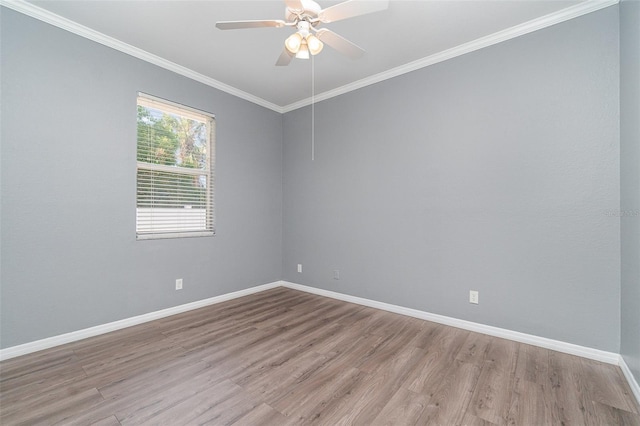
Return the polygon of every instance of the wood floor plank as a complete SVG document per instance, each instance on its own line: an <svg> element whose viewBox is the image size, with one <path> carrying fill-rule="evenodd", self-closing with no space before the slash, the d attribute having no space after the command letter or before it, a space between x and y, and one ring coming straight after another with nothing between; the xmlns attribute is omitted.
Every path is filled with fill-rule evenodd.
<svg viewBox="0 0 640 426"><path fill-rule="evenodd" d="M526 344L520 344L519 346L517 363L516 368L516 377L533 383L544 384L548 384L548 362L550 350Z"/></svg>
<svg viewBox="0 0 640 426"><path fill-rule="evenodd" d="M186 353L183 348L167 345L167 347L158 347L150 348L149 353L132 358L127 362L119 362L112 360L105 360L105 364L86 374L90 377L94 387L99 388L116 381L121 380L144 371L155 368L163 364L179 358Z"/></svg>
<svg viewBox="0 0 640 426"><path fill-rule="evenodd" d="M339 345L329 352L322 352L329 356L335 357L336 362L351 366L364 362L378 352L385 342L392 338L392 336L383 337L381 336L365 334L365 335L350 336L346 335Z"/></svg>
<svg viewBox="0 0 640 426"><path fill-rule="evenodd" d="M121 426L121 424L115 416L116 415L113 415L106 418L99 420L95 422L91 423L91 426Z"/></svg>
<svg viewBox="0 0 640 426"><path fill-rule="evenodd" d="M372 308L357 305L353 304L348 304L351 308L349 315L343 317L337 320L337 323L347 327L352 327L356 324L370 317L377 311Z"/></svg>
<svg viewBox="0 0 640 426"><path fill-rule="evenodd" d="M188 378L204 373L211 365L200 360L199 357L187 354L160 366L129 375L119 380L104 385L98 388L102 395L107 399L111 399L126 398L132 395L140 396L146 393L153 393L160 389L172 386Z"/></svg>
<svg viewBox="0 0 640 426"><path fill-rule="evenodd" d="M172 406L156 411L149 410L138 416L128 416L120 420L123 425L135 425L143 423L168 425L197 424L229 424L238 419L260 404L246 395L242 388L227 380L212 387L201 388L198 392Z"/></svg>
<svg viewBox="0 0 640 426"><path fill-rule="evenodd" d="M432 345L435 338L440 334L448 329L448 327L443 325L425 321L423 321L419 330L416 334L410 345L420 348L426 348Z"/></svg>
<svg viewBox="0 0 640 426"><path fill-rule="evenodd" d="M633 404L631 390L617 367L584 359L580 359L582 373L585 377L585 381L589 394L591 400L613 407L636 414L640 414L637 404Z"/></svg>
<svg viewBox="0 0 640 426"><path fill-rule="evenodd" d="M349 394L343 397L336 407L332 408L333 413L326 418L327 424L360 424L367 425L371 424L393 396L401 387L403 383L407 382L408 377L413 375L423 357L423 349L407 346L405 350L387 361L368 376L368 380L358 383Z"/></svg>
<svg viewBox="0 0 640 426"><path fill-rule="evenodd" d="M640 425L640 414L634 413L594 401L594 412L597 417L593 419L595 424L602 425L615 425L636 426Z"/></svg>
<svg viewBox="0 0 640 426"><path fill-rule="evenodd" d="M15 362L6 368L3 367L0 372L0 391L7 392L15 391L25 386L29 386L35 383L41 383L48 380L60 381L72 380L85 375L85 373L82 369L77 357L74 353L65 351L57 354L49 359L42 356L38 356L32 357L27 355L22 363Z"/></svg>
<svg viewBox="0 0 640 426"><path fill-rule="evenodd" d="M210 342L212 345L220 340L243 331L254 329L255 327L243 323L239 323L235 318L228 318L218 322L214 320L212 325L205 321L196 327L181 327L177 329L172 329L168 331L163 330L162 334L168 338L177 345L181 345L187 348L193 348L198 346L198 339L203 343Z"/></svg>
<svg viewBox="0 0 640 426"><path fill-rule="evenodd" d="M383 311L378 314L368 326L362 330L363 333L384 336L388 336L409 322L410 318L393 314L388 312Z"/></svg>
<svg viewBox="0 0 640 426"><path fill-rule="evenodd" d="M93 382L88 380L86 374L80 365L75 365L73 368L58 370L58 374L28 375L29 380L12 383L7 383L0 387L1 402L5 404L24 403L27 398L32 395L48 394L61 387L72 386L77 383L79 388L86 387L88 383L92 384ZM54 366L52 369L56 370Z"/></svg>
<svg viewBox="0 0 640 426"><path fill-rule="evenodd" d="M211 367L198 373L183 377L179 382L168 383L164 387L162 383L156 385L153 381L149 382L149 389L134 388L124 396L120 395L106 399L103 403L89 410L79 411L66 420L66 424L79 425L86 425L98 420L111 413L115 414L119 420L129 422L133 424L149 422L149 419L188 399L193 398L205 390L213 388L225 389L219 384L226 381L215 368Z"/></svg>
<svg viewBox="0 0 640 426"><path fill-rule="evenodd" d="M354 335L362 335L369 334L368 330L370 329L372 325L377 321L382 321L382 320L388 312L385 312L377 309L367 308L368 315L364 315L360 318L354 321L349 325L350 329Z"/></svg>
<svg viewBox="0 0 640 426"><path fill-rule="evenodd" d="M385 366L389 363L394 362L396 358L400 358L405 351L415 356L422 355L425 351L419 348L414 348L410 344L415 334L415 330L411 327L402 327L393 334L380 345L377 350L361 362L355 365L360 369L370 373L374 373Z"/></svg>
<svg viewBox="0 0 640 426"><path fill-rule="evenodd" d="M521 380L518 384L518 390L513 392L511 396L511 401L506 423L509 425L521 425L526 424L543 425L552 424L551 409L551 402L549 399L549 392L545 384L536 383L525 380ZM502 422L498 424L506 424Z"/></svg>
<svg viewBox="0 0 640 426"><path fill-rule="evenodd" d="M356 348L364 357L364 354L380 345L384 341L383 337L358 333L353 334L351 328L349 328L347 333L334 335L315 347L315 351L325 354L333 354L337 356L344 356L345 353L349 353Z"/></svg>
<svg viewBox="0 0 640 426"><path fill-rule="evenodd" d="M529 425L548 424L611 425L626 424L640 426L640 411L619 367L560 353L298 291L276 288L6 361L0 363L0 424L15 425L51 424L78 425L160 424L269 425L371 425L400 424Z"/></svg>
<svg viewBox="0 0 640 426"><path fill-rule="evenodd" d="M13 378L21 376L26 373L35 373L39 370L45 371L49 366L56 365L67 362L68 359L75 356L74 350L67 345L65 345L37 352L3 361L0 364L0 385Z"/></svg>
<svg viewBox="0 0 640 426"><path fill-rule="evenodd" d="M462 420L461 425L468 426L496 426L495 424L485 420L472 415L467 411L464 416ZM526 422L525 425L527 424Z"/></svg>
<svg viewBox="0 0 640 426"><path fill-rule="evenodd" d="M319 310L312 316L305 317L304 315L297 318L291 324L279 327L281 338L287 340L294 341L309 333L314 331L326 325L328 326L335 325L336 321L346 316L348 316L350 307L345 305L338 307L331 305ZM315 320L311 321L309 320L315 316Z"/></svg>
<svg viewBox="0 0 640 426"><path fill-rule="evenodd" d="M10 394L3 393L0 403L0 418L11 415L17 412L28 412L34 409L54 404L58 401L66 399L92 388L93 382L90 378L84 377L74 381L50 382L46 382L41 385L34 385L26 389L21 389L21 392Z"/></svg>
<svg viewBox="0 0 640 426"><path fill-rule="evenodd" d="M90 363L101 358L105 358L111 355L116 354L124 350L130 350L134 347L144 345L148 343L156 342L164 339L164 336L156 326L145 324L139 325L112 332L105 335L96 336L85 340L68 345L75 355L84 363Z"/></svg>
<svg viewBox="0 0 640 426"><path fill-rule="evenodd" d="M261 400L270 405L284 396L290 389L295 387L306 381L319 370L326 366L332 359L328 356L311 352L307 352L264 374L245 377L237 382L254 395L257 395Z"/></svg>
<svg viewBox="0 0 640 426"><path fill-rule="evenodd" d="M133 343L117 349L113 351L102 353L100 357L90 356L83 358L78 358L78 362L88 376L94 376L106 371L112 371L122 366L132 366L138 364L147 365L152 360L166 354L167 350L167 340L163 339L154 340L141 343ZM185 352L183 348L176 346L172 346L170 350L183 353Z"/></svg>
<svg viewBox="0 0 640 426"><path fill-rule="evenodd" d="M275 307L288 307L295 306L300 300L309 300L303 294L296 292L276 295L254 295L236 299L220 304L208 306L192 311L158 320L158 325L166 335L182 334L194 329L205 328L213 331L219 327L238 322L248 315L256 315L265 310L273 309Z"/></svg>
<svg viewBox="0 0 640 426"><path fill-rule="evenodd" d="M262 335L262 331L252 326L240 325L242 326L235 326L231 329L225 330L217 330L213 333L203 332L195 335L183 336L176 338L170 337L171 341L189 351L196 352L205 352L211 354L226 348L232 346L249 338L250 339Z"/></svg>
<svg viewBox="0 0 640 426"><path fill-rule="evenodd" d="M433 391L428 393L430 397L429 402L423 411L416 424L461 424L473 395L473 390L476 386L481 372L480 368L476 365L472 363L468 363L455 360L448 370L448 373Z"/></svg>
<svg viewBox="0 0 640 426"><path fill-rule="evenodd" d="M470 333L463 330L455 328L448 328L446 331L438 335L431 345L427 347L427 351L421 362L415 376L408 378L407 388L413 392L427 394L434 390L437 385L441 382L448 373L449 367L453 365L456 357Z"/></svg>
<svg viewBox="0 0 640 426"><path fill-rule="evenodd" d="M238 384L246 384L253 383L263 378L268 375L277 376L283 375L295 377L300 369L305 369L309 366L303 364L304 360L313 359L322 360L324 364L331 360L329 356L319 354L302 346L293 346L288 342L282 340L281 344L277 344L270 348L266 349L260 349L258 354L250 350L243 354L236 368L227 371L226 377Z"/></svg>
<svg viewBox="0 0 640 426"><path fill-rule="evenodd" d="M372 424L381 425L416 425L419 419L430 399L428 395L414 393L404 388L399 388L397 391L376 417Z"/></svg>
<svg viewBox="0 0 640 426"><path fill-rule="evenodd" d="M339 398L335 398L325 407L327 412L317 416L322 417L326 424L338 423L345 418L352 416L355 423L367 424L375 420L381 410L385 408L392 396L400 390L401 386L417 367L418 363L424 354L422 349L410 346L406 346L392 357L387 359L377 367L373 369L365 376L366 380L360 380L348 388L348 392L343 392ZM370 393L372 389L376 389L375 396Z"/></svg>
<svg viewBox="0 0 640 426"><path fill-rule="evenodd" d="M552 401L551 414L553 423L560 424L593 424L590 419L598 417L590 412L593 408L593 404L588 393L584 377L580 372L581 366L580 358L570 355L554 352L549 352L549 361L550 399Z"/></svg>
<svg viewBox="0 0 640 426"><path fill-rule="evenodd" d="M228 380L219 382L216 376L200 377L176 387L172 390L168 390L157 395L144 398L137 404L128 404L117 410L116 416L123 425L129 424L186 424L180 419L192 410L207 408L242 392L242 388ZM172 423L171 419L177 419Z"/></svg>
<svg viewBox="0 0 640 426"><path fill-rule="evenodd" d="M279 336L279 330L275 329L260 329L254 328L248 332L239 334L231 338L220 341L216 346L204 345L199 346L199 350L202 356L203 361L214 364L221 362L221 360L232 358L237 358L247 351L251 348L268 346L269 344L273 344L274 339L281 343Z"/></svg>
<svg viewBox="0 0 640 426"><path fill-rule="evenodd" d="M232 423L233 426L253 426L257 425L266 426L283 426L288 420L285 416L267 404L262 403Z"/></svg>
<svg viewBox="0 0 640 426"><path fill-rule="evenodd" d="M486 359L489 348L491 346L492 338L486 335L475 333L470 333L457 355L455 359L460 361L473 363L481 367Z"/></svg>
<svg viewBox="0 0 640 426"><path fill-rule="evenodd" d="M366 379L367 374L355 368L351 368L338 374L324 372L311 377L290 391L271 405L280 412L291 419L294 423L309 424L326 424L326 417L330 416L333 410L344 395L350 392L355 387Z"/></svg>
<svg viewBox="0 0 640 426"><path fill-rule="evenodd" d="M511 406L512 394L516 384L516 378L515 374L519 343L502 339L493 339L486 353L486 359L482 365L482 370L473 394L470 410L470 414L496 424L506 424Z"/></svg>
<svg viewBox="0 0 640 426"><path fill-rule="evenodd" d="M102 403L104 400L100 393L94 387L66 397L61 400L57 400L31 407L29 410L22 410L6 415L0 414L0 422L7 425L18 424L51 424L60 423L65 424L70 423L66 420L76 414L74 413L90 410Z"/></svg>
<svg viewBox="0 0 640 426"><path fill-rule="evenodd" d="M319 327L302 334L294 336L282 336L282 341L291 346L298 346L301 350L310 349L316 350L326 342L344 334L344 326L337 323L329 324L323 327Z"/></svg>

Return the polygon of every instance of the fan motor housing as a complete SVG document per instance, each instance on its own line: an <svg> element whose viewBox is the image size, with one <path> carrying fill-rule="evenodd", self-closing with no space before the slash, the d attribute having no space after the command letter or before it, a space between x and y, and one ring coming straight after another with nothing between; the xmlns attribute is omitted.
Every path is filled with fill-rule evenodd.
<svg viewBox="0 0 640 426"><path fill-rule="evenodd" d="M285 20L290 22L294 22L301 19L308 18L317 18L319 13L322 9L315 1L311 0L299 0L303 7L303 10L294 9L287 7L285 10Z"/></svg>

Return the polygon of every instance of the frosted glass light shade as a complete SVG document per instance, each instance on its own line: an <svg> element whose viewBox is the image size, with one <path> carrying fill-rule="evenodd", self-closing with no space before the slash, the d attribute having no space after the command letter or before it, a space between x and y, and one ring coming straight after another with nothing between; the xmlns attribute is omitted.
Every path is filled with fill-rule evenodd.
<svg viewBox="0 0 640 426"><path fill-rule="evenodd" d="M285 40L285 46L288 51L294 54L297 54L301 46L302 42L302 38L299 33L294 33Z"/></svg>
<svg viewBox="0 0 640 426"><path fill-rule="evenodd" d="M306 43L302 43L299 49L296 53L295 57L299 59L309 59L309 50Z"/></svg>
<svg viewBox="0 0 640 426"><path fill-rule="evenodd" d="M313 35L309 35L306 40L309 51L312 55L316 55L321 52L323 48L323 44L317 37Z"/></svg>

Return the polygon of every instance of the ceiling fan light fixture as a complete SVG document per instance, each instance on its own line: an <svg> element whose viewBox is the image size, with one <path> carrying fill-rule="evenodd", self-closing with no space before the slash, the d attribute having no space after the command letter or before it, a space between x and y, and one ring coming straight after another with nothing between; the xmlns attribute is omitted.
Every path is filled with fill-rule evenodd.
<svg viewBox="0 0 640 426"><path fill-rule="evenodd" d="M309 59L309 50L307 45L304 41L300 46L299 50L296 52L295 57L298 59Z"/></svg>
<svg viewBox="0 0 640 426"><path fill-rule="evenodd" d="M297 54L301 48L303 39L302 38L300 34L296 32L290 36L285 40L285 46L287 50L293 54Z"/></svg>
<svg viewBox="0 0 640 426"><path fill-rule="evenodd" d="M315 36L310 34L306 39L306 43L311 54L312 55L316 55L322 51L324 44Z"/></svg>
<svg viewBox="0 0 640 426"><path fill-rule="evenodd" d="M284 0L285 6L285 19L230 21L220 21L215 24L217 28L223 30L230 30L250 28L280 28L287 27L295 29L295 33L286 38L282 52L276 62L275 66L287 66L293 58L309 59L311 55L317 55L322 51L325 43L340 53L354 59L361 57L365 52L362 48L328 29L318 27L325 24L384 10L388 8L389 0L366 1L358 0L345 0L322 9L315 0Z"/></svg>

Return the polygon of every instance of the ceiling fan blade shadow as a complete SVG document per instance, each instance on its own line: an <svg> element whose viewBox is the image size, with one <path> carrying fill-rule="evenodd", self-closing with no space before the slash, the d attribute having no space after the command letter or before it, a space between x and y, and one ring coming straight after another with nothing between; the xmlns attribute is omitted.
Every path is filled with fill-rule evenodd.
<svg viewBox="0 0 640 426"><path fill-rule="evenodd" d="M287 66L292 60L294 56L294 55L285 48L284 48L275 65L278 66Z"/></svg>
<svg viewBox="0 0 640 426"><path fill-rule="evenodd" d="M326 44L343 54L353 59L356 59L363 56L365 52L365 50L330 30L322 28L316 32L316 37Z"/></svg>
<svg viewBox="0 0 640 426"><path fill-rule="evenodd" d="M324 23L328 23L375 12L386 10L389 4L389 0L348 0L320 11L318 15L319 20Z"/></svg>
<svg viewBox="0 0 640 426"><path fill-rule="evenodd" d="M240 29L253 28L257 28L274 27L279 28L285 26L285 22L281 20L248 20L246 21L221 21L216 23L216 28L223 30Z"/></svg>

